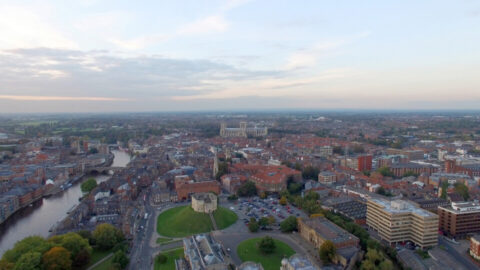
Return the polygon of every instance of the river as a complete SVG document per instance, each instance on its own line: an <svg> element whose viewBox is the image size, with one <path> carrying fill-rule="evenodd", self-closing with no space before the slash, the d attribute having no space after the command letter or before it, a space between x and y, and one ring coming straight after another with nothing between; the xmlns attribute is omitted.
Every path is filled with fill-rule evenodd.
<svg viewBox="0 0 480 270"><path fill-rule="evenodd" d="M0 257L7 250L13 247L16 242L30 235L39 235L44 237L48 236L50 228L58 221L66 217L67 211L75 205L79 203L79 199L82 195L80 187L80 183L77 183L67 190L60 194L45 198L34 203L32 207L25 208L16 213L8 219L5 223L0 226ZM113 150L114 159L112 167L125 167L130 160L129 154L123 151ZM95 177L98 183L103 182L111 177L107 175L99 175Z"/></svg>

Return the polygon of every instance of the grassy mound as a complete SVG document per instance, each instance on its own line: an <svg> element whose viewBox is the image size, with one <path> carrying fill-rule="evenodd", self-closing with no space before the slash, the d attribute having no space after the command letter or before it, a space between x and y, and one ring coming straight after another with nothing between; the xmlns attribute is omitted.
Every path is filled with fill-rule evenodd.
<svg viewBox="0 0 480 270"><path fill-rule="evenodd" d="M224 229L230 226L236 222L238 218L236 214L232 211L226 208L222 207L218 207L218 208L213 214L216 223L219 230Z"/></svg>
<svg viewBox="0 0 480 270"><path fill-rule="evenodd" d="M213 229L210 218L207 214L195 212L190 206L180 206L168 210L162 213L158 216L157 223L157 232L161 235L169 237L183 237L195 234L208 232Z"/></svg>
<svg viewBox="0 0 480 270"><path fill-rule="evenodd" d="M278 270L281 265L281 260L285 257L289 257L296 253L293 249L285 243L279 240L275 239L274 240L276 247L274 252L270 254L266 255L261 253L257 247L257 245L261 238L254 238L243 241L239 244L237 248L237 253L242 261L251 261L261 263L265 270Z"/></svg>

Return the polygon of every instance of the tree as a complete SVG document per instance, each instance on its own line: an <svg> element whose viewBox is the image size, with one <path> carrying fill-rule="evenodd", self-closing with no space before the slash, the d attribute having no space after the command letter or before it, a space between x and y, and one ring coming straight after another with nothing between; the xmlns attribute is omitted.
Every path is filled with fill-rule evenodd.
<svg viewBox="0 0 480 270"><path fill-rule="evenodd" d="M328 263L332 262L335 257L336 253L336 249L335 246L332 241L328 240L325 240L320 247L319 254L321 259L324 264L328 264Z"/></svg>
<svg viewBox="0 0 480 270"><path fill-rule="evenodd" d="M266 237L262 238L258 244L258 249L264 254L269 254L273 253L276 247L274 240L269 236L264 236Z"/></svg>
<svg viewBox="0 0 480 270"><path fill-rule="evenodd" d="M257 232L259 229L259 225L257 221L253 218L251 218L249 224L249 228L250 232Z"/></svg>
<svg viewBox="0 0 480 270"><path fill-rule="evenodd" d="M3 259L1 260L0 261L0 270L13 270L15 265L13 265L15 264L4 259Z"/></svg>
<svg viewBox="0 0 480 270"><path fill-rule="evenodd" d="M228 163L224 161L225 162L219 162L218 167L218 171L215 176L215 177L218 181L224 175L228 173Z"/></svg>
<svg viewBox="0 0 480 270"><path fill-rule="evenodd" d="M95 178L90 178L81 184L81 188L82 192L87 193L91 192L96 186L97 188L97 182Z"/></svg>
<svg viewBox="0 0 480 270"><path fill-rule="evenodd" d="M257 189L254 182L250 181L246 181L245 183L240 186L237 192L238 196L243 197L248 197L253 196L257 194Z"/></svg>
<svg viewBox="0 0 480 270"><path fill-rule="evenodd" d="M78 234L73 232L71 232L66 234L54 236L49 239L48 241L56 245L60 245L66 249L70 252L72 261L74 266L82 266L88 263L91 255L92 249L89 244L89 241Z"/></svg>
<svg viewBox="0 0 480 270"><path fill-rule="evenodd" d="M95 240L97 246L101 249L106 250L110 249L118 243L122 241L123 241L123 236L121 232L113 226L109 224L105 223L98 225L93 232L93 237Z"/></svg>
<svg viewBox="0 0 480 270"><path fill-rule="evenodd" d="M287 203L287 199L286 196L282 196L279 201L279 204L284 205L288 204Z"/></svg>
<svg viewBox="0 0 480 270"><path fill-rule="evenodd" d="M9 262L14 263L24 254L28 252L37 252L42 254L51 248L52 244L46 241L43 237L37 236L31 236L23 239L15 244L13 248L5 252L2 258Z"/></svg>
<svg viewBox="0 0 480 270"><path fill-rule="evenodd" d="M454 188L456 193L462 196L464 200L468 200L469 198L469 191L467 186L463 183L455 183Z"/></svg>
<svg viewBox="0 0 480 270"><path fill-rule="evenodd" d="M365 151L364 147L361 145L355 145L353 148L353 152L358 154L359 153L364 153Z"/></svg>
<svg viewBox="0 0 480 270"><path fill-rule="evenodd" d="M167 256L162 253L160 253L156 256L156 260L159 262L157 263L164 264L167 262Z"/></svg>
<svg viewBox="0 0 480 270"><path fill-rule="evenodd" d="M258 222L259 226L264 227L268 225L269 225L269 223L268 218L264 217L261 217Z"/></svg>
<svg viewBox="0 0 480 270"><path fill-rule="evenodd" d="M13 270L40 270L42 269L41 265L42 261L42 254L38 252L27 252L20 257L13 268Z"/></svg>
<svg viewBox="0 0 480 270"><path fill-rule="evenodd" d="M71 268L72 262L70 258L70 252L66 249L62 247L53 247L43 255L42 260L45 270L70 270Z"/></svg>
<svg viewBox="0 0 480 270"><path fill-rule="evenodd" d="M441 196L439 196L443 199L447 199L447 194L448 184L449 186L448 181L443 181L441 184Z"/></svg>
<svg viewBox="0 0 480 270"><path fill-rule="evenodd" d="M265 192L261 192L259 197L262 199L268 198L267 197L267 193Z"/></svg>
<svg viewBox="0 0 480 270"><path fill-rule="evenodd" d="M390 170L388 167L384 166L385 167L382 167L378 169L377 168L377 172L381 174L382 176L387 177L394 177L394 175Z"/></svg>
<svg viewBox="0 0 480 270"><path fill-rule="evenodd" d="M290 232L296 230L297 230L297 218L294 216L290 216L280 223L280 227L282 232Z"/></svg>
<svg viewBox="0 0 480 270"><path fill-rule="evenodd" d="M381 186L381 188L380 186L376 192L378 194L389 197L393 196L391 192L389 191L387 191L384 189L385 188Z"/></svg>
<svg viewBox="0 0 480 270"><path fill-rule="evenodd" d="M113 263L117 263L120 265L120 269L123 269L128 265L129 261L128 256L127 258L126 253L120 250L116 252L115 253L112 260Z"/></svg>
<svg viewBox="0 0 480 270"><path fill-rule="evenodd" d="M337 154L342 155L344 152L343 148L340 146L334 146L332 150L334 154Z"/></svg>
<svg viewBox="0 0 480 270"><path fill-rule="evenodd" d="M302 174L303 178L308 179L316 179L318 178L319 170L318 168L315 168L311 166L307 166L303 169Z"/></svg>
<svg viewBox="0 0 480 270"><path fill-rule="evenodd" d="M271 225L275 224L276 220L274 216L273 215L269 215L268 218L268 224Z"/></svg>
<svg viewBox="0 0 480 270"><path fill-rule="evenodd" d="M233 201L238 200L238 196L234 194L230 195L229 195L227 199L230 201Z"/></svg>
<svg viewBox="0 0 480 270"><path fill-rule="evenodd" d="M310 192L309 190L305 196L306 201L307 200L311 200L315 201L319 200L319 194L314 191L310 190Z"/></svg>
<svg viewBox="0 0 480 270"><path fill-rule="evenodd" d="M99 152L97 148L92 148L89 150L89 154L97 154Z"/></svg>

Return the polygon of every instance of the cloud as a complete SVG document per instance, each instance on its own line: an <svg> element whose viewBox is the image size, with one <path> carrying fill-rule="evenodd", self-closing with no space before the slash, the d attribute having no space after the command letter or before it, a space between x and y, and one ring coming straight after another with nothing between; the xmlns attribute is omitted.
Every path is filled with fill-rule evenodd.
<svg viewBox="0 0 480 270"><path fill-rule="evenodd" d="M281 72L269 71L254 71L238 69L232 66L205 60L196 60L174 59L151 55L133 56L128 57L115 55L105 51L90 51L62 50L42 48L3 51L0 55L0 94L6 96L52 96L57 97L74 96L137 99L168 98L175 96L183 96L203 94L216 90L218 86L210 83L228 79L239 82L275 76L279 76Z"/></svg>
<svg viewBox="0 0 480 270"><path fill-rule="evenodd" d="M159 42L166 41L169 37L165 35L147 35L145 36L140 36L135 38L129 39L124 39L110 38L109 41L121 49L128 50L137 50L142 49L151 45L153 45Z"/></svg>
<svg viewBox="0 0 480 270"><path fill-rule="evenodd" d="M32 7L15 6L7 5L0 5L0 32L2 36L0 40L0 49L23 48L43 47L58 48L65 48L74 49L78 47L76 43L65 36L62 32L57 29L44 18L38 15L40 13Z"/></svg>
<svg viewBox="0 0 480 270"><path fill-rule="evenodd" d="M120 98L97 97L84 97L62 96L32 96L10 95L0 95L0 99L8 100L23 101L128 101L128 99Z"/></svg>
<svg viewBox="0 0 480 270"><path fill-rule="evenodd" d="M363 32L347 37L334 39L326 41L321 41L314 44L308 48L298 50L288 56L285 64L284 69L289 70L297 69L306 68L312 67L318 64L320 58L330 53L336 49L342 46L353 42L359 39L365 38L371 34L368 32Z"/></svg>
<svg viewBox="0 0 480 270"><path fill-rule="evenodd" d="M181 27L178 31L178 35L195 35L215 33L223 32L229 27L229 23L225 20L223 16L219 15L215 15L213 16L209 16L199 20L192 22Z"/></svg>

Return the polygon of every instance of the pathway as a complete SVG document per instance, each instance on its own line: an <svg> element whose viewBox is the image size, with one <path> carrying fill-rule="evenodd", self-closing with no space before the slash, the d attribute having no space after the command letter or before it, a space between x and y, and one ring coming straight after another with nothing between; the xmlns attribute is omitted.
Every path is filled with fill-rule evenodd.
<svg viewBox="0 0 480 270"><path fill-rule="evenodd" d="M112 254L114 253L110 253L110 254L106 256L91 266L87 268L87 270L91 270L95 268L102 263L107 260L114 255Z"/></svg>
<svg viewBox="0 0 480 270"><path fill-rule="evenodd" d="M217 232L218 228L216 222L214 218L213 213L210 212L209 215L215 232L216 230Z"/></svg>

